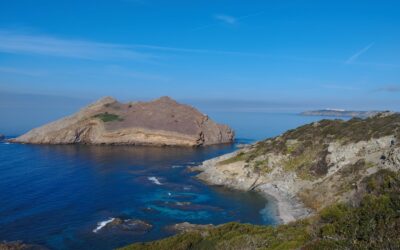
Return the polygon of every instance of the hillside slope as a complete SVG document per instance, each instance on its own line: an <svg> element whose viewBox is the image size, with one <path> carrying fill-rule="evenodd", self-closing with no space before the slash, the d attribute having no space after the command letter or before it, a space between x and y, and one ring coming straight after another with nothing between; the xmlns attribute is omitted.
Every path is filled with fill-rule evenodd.
<svg viewBox="0 0 400 250"><path fill-rule="evenodd" d="M158 241L130 246L126 249L350 249L400 249L399 233L400 219L400 114L382 113L366 119L355 118L348 121L338 120L323 120L291 130L277 137L259 142L227 155L209 160L194 169L202 172L197 177L211 184L221 185L244 190L257 190L274 199L277 203L282 225L276 226L259 226L230 223L200 232L189 232Z"/></svg>

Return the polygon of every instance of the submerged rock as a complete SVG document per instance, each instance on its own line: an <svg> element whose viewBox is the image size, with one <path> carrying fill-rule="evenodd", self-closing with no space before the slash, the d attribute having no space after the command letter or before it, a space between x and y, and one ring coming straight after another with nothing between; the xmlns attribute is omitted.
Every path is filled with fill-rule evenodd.
<svg viewBox="0 0 400 250"><path fill-rule="evenodd" d="M6 242L8 241L2 241L4 242L0 242L0 250L47 250L47 248L39 245L33 244L28 244L24 243L21 241L12 241Z"/></svg>
<svg viewBox="0 0 400 250"><path fill-rule="evenodd" d="M180 104L168 97L163 97L149 102L121 103L112 98L106 97L84 108L75 114L32 130L25 134L12 140L14 142L40 144L105 144L109 145L120 144L126 145L187 146L201 146L232 142L234 138L234 131L226 125L219 125L194 108L186 105Z"/></svg>
<svg viewBox="0 0 400 250"><path fill-rule="evenodd" d="M181 233L194 232L198 232L198 231L206 233L206 229L216 228L215 227L213 224L192 224L188 222L182 222L184 223L180 223L168 226L166 228L167 231L175 233Z"/></svg>
<svg viewBox="0 0 400 250"><path fill-rule="evenodd" d="M152 229L152 225L144 221L136 219L127 219L117 218L113 218L103 223L99 223L99 225L93 232L97 233L98 232L122 233L124 232L129 233L139 234L143 234L151 230Z"/></svg>

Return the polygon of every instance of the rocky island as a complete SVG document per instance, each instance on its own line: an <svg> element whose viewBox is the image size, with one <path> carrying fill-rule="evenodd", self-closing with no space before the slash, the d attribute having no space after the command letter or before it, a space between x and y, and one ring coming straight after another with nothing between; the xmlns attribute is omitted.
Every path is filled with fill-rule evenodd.
<svg viewBox="0 0 400 250"><path fill-rule="evenodd" d="M355 118L348 121L336 120L322 120L288 131L280 136L255 143L230 154L206 161L194 170L201 171L198 178L210 184L221 185L243 190L256 190L275 200L282 225L276 226L262 226L234 223L225 224L198 232L189 232L154 242L133 244L124 249L399 249L400 245L399 233L400 223L400 114L381 113L365 119Z"/></svg>
<svg viewBox="0 0 400 250"><path fill-rule="evenodd" d="M0 141L5 139L5 135L1 134L0 135Z"/></svg>
<svg viewBox="0 0 400 250"><path fill-rule="evenodd" d="M106 97L84 108L75 114L32 130L25 134L9 141L19 143L44 144L93 144L116 145L144 145L167 146L203 146L224 143L231 143L234 139L234 133L232 129L225 125L218 124L194 108L186 105L180 104L168 97L164 97L148 102L139 102L121 103L110 97Z"/></svg>
<svg viewBox="0 0 400 250"><path fill-rule="evenodd" d="M322 116L341 117L353 117L366 118L375 115L383 111L350 111L339 109L321 109L323 110L306 111L301 113L301 115L308 116Z"/></svg>

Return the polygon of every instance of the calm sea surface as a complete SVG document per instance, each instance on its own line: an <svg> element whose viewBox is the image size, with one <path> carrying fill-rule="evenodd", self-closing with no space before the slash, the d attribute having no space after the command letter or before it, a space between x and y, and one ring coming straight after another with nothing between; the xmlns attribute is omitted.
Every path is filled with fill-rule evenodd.
<svg viewBox="0 0 400 250"><path fill-rule="evenodd" d="M164 226L185 221L204 224L212 223L217 224L233 221L258 224L272 224L276 222L270 203L257 193L234 191L219 187L210 187L196 180L186 168L207 159L221 155L235 150L235 145L215 146L197 149L187 148L165 148L114 146L80 146L70 145L60 146L26 145L0 143L0 240L17 240L44 245L51 249L110 249L134 242L152 240L170 235ZM219 122L230 124L237 132L238 143L246 143L277 135L291 128L320 119L322 117L307 117L289 114L249 113L215 113L210 116ZM148 233L136 234L125 232L93 232L100 223L116 217L139 219L154 225Z"/></svg>

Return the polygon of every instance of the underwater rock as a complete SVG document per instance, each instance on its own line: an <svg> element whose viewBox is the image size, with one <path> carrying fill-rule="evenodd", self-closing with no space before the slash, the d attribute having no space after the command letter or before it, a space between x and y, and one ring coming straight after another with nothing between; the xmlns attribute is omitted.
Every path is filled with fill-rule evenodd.
<svg viewBox="0 0 400 250"><path fill-rule="evenodd" d="M143 234L151 230L153 226L150 224L144 221L136 219L135 219L110 218L109 220L98 223L98 227L92 231L96 233L99 232L120 233L125 233L123 232L138 234Z"/></svg>

